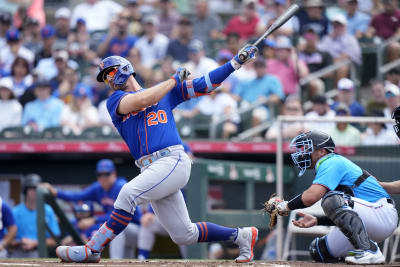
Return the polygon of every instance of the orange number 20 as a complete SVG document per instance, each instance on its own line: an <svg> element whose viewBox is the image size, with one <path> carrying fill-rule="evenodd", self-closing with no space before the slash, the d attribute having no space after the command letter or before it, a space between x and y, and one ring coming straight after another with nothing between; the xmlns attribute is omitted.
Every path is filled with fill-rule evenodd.
<svg viewBox="0 0 400 267"><path fill-rule="evenodd" d="M166 112L164 110L160 110L156 112L158 113L152 112L148 113L147 116L147 122L148 126L151 126L156 125L159 123L167 123L168 121Z"/></svg>

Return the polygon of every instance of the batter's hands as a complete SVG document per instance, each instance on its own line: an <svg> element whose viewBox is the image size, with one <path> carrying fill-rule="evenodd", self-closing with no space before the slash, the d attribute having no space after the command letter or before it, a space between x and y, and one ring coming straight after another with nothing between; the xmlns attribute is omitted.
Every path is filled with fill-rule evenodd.
<svg viewBox="0 0 400 267"><path fill-rule="evenodd" d="M94 225L96 221L94 217L91 217L82 219L78 222L78 228L82 230L86 230L87 229L93 225Z"/></svg>
<svg viewBox="0 0 400 267"><path fill-rule="evenodd" d="M49 191L54 197L57 196L57 189L54 188L51 184L47 183L41 183L40 186L45 188L49 190Z"/></svg>
<svg viewBox="0 0 400 267"><path fill-rule="evenodd" d="M255 58L258 50L258 48L249 44L246 45L246 46L241 49L238 53L231 61L232 66L236 69L238 69L244 64L253 58Z"/></svg>
<svg viewBox="0 0 400 267"><path fill-rule="evenodd" d="M176 84L180 84L181 83L189 77L191 73L185 68L181 67L179 67L176 71L176 73L170 78L175 80Z"/></svg>
<svg viewBox="0 0 400 267"><path fill-rule="evenodd" d="M314 226L317 225L317 218L309 214L298 212L297 214L302 217L297 220L292 220L292 223L296 226L302 228L309 228Z"/></svg>

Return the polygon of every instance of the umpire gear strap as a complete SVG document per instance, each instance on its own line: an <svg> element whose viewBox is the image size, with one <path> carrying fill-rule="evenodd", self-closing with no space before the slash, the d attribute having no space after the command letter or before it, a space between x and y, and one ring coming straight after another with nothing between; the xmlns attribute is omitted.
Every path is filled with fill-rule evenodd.
<svg viewBox="0 0 400 267"><path fill-rule="evenodd" d="M311 258L316 262L331 263L339 262L341 259L333 257L330 253L327 244L326 236L322 236L324 237L318 237L313 240L310 245L309 250Z"/></svg>
<svg viewBox="0 0 400 267"><path fill-rule="evenodd" d="M369 238L362 221L358 214L350 208L349 198L342 192L334 191L329 191L324 197L321 204L322 207L326 216L330 218L334 223L348 239L353 246L357 249L370 249L370 242Z"/></svg>
<svg viewBox="0 0 400 267"><path fill-rule="evenodd" d="M352 186L342 185L338 185L335 189L335 191L340 191L344 192L344 193L354 197L355 196L354 193L353 189L359 186L369 177L373 177L368 171L364 170L362 170L362 174L358 177Z"/></svg>

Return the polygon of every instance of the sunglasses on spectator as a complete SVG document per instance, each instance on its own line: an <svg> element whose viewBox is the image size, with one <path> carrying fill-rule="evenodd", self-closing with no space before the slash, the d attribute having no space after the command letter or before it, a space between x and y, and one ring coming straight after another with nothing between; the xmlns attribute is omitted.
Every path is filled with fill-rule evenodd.
<svg viewBox="0 0 400 267"><path fill-rule="evenodd" d="M105 83L108 84L113 80L116 73L117 73L117 69L113 68L115 69L113 69L105 74L106 78L104 80Z"/></svg>
<svg viewBox="0 0 400 267"><path fill-rule="evenodd" d="M107 177L111 175L111 172L106 172L102 173L97 173L97 176L100 177L107 176Z"/></svg>

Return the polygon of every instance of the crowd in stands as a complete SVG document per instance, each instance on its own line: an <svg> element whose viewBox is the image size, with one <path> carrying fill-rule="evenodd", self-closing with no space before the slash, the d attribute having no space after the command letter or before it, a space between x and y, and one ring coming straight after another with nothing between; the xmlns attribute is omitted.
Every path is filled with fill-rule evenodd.
<svg viewBox="0 0 400 267"><path fill-rule="evenodd" d="M227 62L246 44L258 38L272 22L290 6L292 0L215 0L207 1L151 0L128 0L124 1L94 0L79 1L76 6L62 5L52 12L39 0L30 0L20 4L7 0L0 14L0 110L3 114L0 120L0 130L15 126L29 127L30 131L39 133L48 128L63 127L78 136L90 127L113 126L106 108L106 100L111 91L105 84L96 82L95 78L101 58L113 55L125 57L133 64L138 82L145 88L169 78L178 65L187 67L196 78ZM185 123L192 121L220 122L219 138L230 138L247 129L268 122L272 123L258 138L273 140L278 132L273 122L277 114L303 115L308 118L344 116L382 116L390 118L392 110L400 104L400 68L392 68L385 76L385 81L372 79L362 94L359 83L352 79L351 66L363 69L362 46L373 46L400 36L400 11L398 0L336 0L327 4L320 0L306 0L300 11L284 25L260 44L258 58L231 75L215 93L183 103L175 111L175 117L183 137L193 137L189 131L183 131ZM294 137L299 131L315 128L324 129L347 144L394 144L398 142L390 132L392 127L388 124L350 124L344 123L304 124L285 125L284 138ZM300 85L300 80L332 64L349 61L334 71ZM400 58L400 42L394 41L385 47L385 63ZM251 114L244 115L247 107Z"/></svg>

